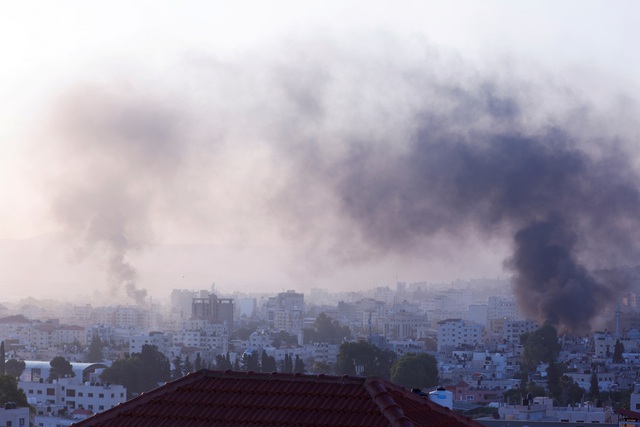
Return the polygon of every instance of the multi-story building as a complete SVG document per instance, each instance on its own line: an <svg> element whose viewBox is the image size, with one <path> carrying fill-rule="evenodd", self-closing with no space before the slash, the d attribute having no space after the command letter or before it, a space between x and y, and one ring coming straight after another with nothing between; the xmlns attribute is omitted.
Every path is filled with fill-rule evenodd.
<svg viewBox="0 0 640 427"><path fill-rule="evenodd" d="M482 325L461 319L448 319L438 322L438 351L452 350L463 346L474 347L482 343L483 333L483 329Z"/></svg>
<svg viewBox="0 0 640 427"><path fill-rule="evenodd" d="M488 298L487 309L487 318L489 321L493 319L508 319L515 320L519 319L518 307L515 298L503 296L491 296Z"/></svg>
<svg viewBox="0 0 640 427"><path fill-rule="evenodd" d="M136 353L141 353L143 345L155 346L160 353L167 354L170 347L171 347L172 341L171 335L160 332L153 332L146 334L140 334L131 337L129 343L129 350L131 354Z"/></svg>
<svg viewBox="0 0 640 427"><path fill-rule="evenodd" d="M25 393L29 401L36 406L45 406L53 405L66 406L70 412L77 408L83 408L98 412L106 410L126 401L126 388L120 385L114 385L99 383L83 383L74 378L66 378L50 382L26 382L20 381L19 386Z"/></svg>
<svg viewBox="0 0 640 427"><path fill-rule="evenodd" d="M534 332L539 328L538 324L534 321L530 320L507 320L504 324L504 333L503 337L505 341L516 345L520 344L520 336L526 333Z"/></svg>
<svg viewBox="0 0 640 427"><path fill-rule="evenodd" d="M387 340L402 340L411 338L416 340L418 337L418 330L426 329L430 327L430 323L426 316L422 316L402 311L401 312L389 314L384 321L384 334Z"/></svg>
<svg viewBox="0 0 640 427"><path fill-rule="evenodd" d="M234 304L234 300L229 298L219 298L214 294L209 294L208 292L204 291L200 298L192 298L192 318L196 319L205 320L211 323L223 324L227 325L227 334L233 333Z"/></svg>

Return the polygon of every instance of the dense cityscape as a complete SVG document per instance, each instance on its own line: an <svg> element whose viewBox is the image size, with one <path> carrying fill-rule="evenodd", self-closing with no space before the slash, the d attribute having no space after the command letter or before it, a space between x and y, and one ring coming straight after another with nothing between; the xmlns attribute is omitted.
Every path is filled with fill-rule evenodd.
<svg viewBox="0 0 640 427"><path fill-rule="evenodd" d="M44 427L67 425L115 406L151 389L200 369L340 375L377 376L409 388L430 392L441 386L452 392L453 408L470 416L518 420L529 419L521 399L545 399L552 403L534 407L541 419L611 423L614 409L640 403L632 394L640 366L640 288L631 287L612 312L603 313L601 329L581 336L564 334L548 324L542 325L522 314L505 279L486 279L442 284L401 282L360 292L333 293L315 288L306 293L289 290L275 294L221 294L213 283L205 290L173 289L167 305L156 304L107 306L77 305L32 297L1 306L0 329L6 361L3 370L17 381L17 400L34 408L35 425ZM29 417L29 408L4 412L14 417Z"/></svg>

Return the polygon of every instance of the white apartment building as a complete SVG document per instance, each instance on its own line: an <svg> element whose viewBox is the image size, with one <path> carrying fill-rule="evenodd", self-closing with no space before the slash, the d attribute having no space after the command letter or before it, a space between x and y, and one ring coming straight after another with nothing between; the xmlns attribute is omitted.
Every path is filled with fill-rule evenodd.
<svg viewBox="0 0 640 427"><path fill-rule="evenodd" d="M0 407L0 426L24 427L28 427L30 424L30 411L28 407L20 407L14 408Z"/></svg>
<svg viewBox="0 0 640 427"><path fill-rule="evenodd" d="M489 296L487 304L487 320L496 319L511 319L516 320L520 318L517 304L514 298L505 296Z"/></svg>
<svg viewBox="0 0 640 427"><path fill-rule="evenodd" d="M461 319L447 319L442 321L438 322L438 351L451 350L464 346L475 346L482 343L483 333L483 326L479 324Z"/></svg>
<svg viewBox="0 0 640 427"><path fill-rule="evenodd" d="M20 381L19 386L25 393L29 401L36 405L55 405L66 406L70 412L77 408L82 408L91 410L97 413L113 407L126 401L126 388L120 385L111 385L100 383L81 383L75 378L65 378L63 379L55 380L51 383L46 382L28 382Z"/></svg>
<svg viewBox="0 0 640 427"><path fill-rule="evenodd" d="M156 346L158 351L164 354L168 354L168 351L172 344L172 339L171 335L160 332L152 332L148 334L140 334L131 337L129 343L129 351L131 354L136 353L141 353L143 345Z"/></svg>
<svg viewBox="0 0 640 427"><path fill-rule="evenodd" d="M297 334L303 330L303 321L304 319L302 310L296 309L279 309L274 311L274 321L273 326L275 331L285 331L291 334Z"/></svg>

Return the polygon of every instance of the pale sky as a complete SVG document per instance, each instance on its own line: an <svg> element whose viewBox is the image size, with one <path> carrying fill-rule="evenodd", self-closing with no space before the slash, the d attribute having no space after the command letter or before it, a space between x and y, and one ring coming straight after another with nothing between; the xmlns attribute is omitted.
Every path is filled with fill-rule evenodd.
<svg viewBox="0 0 640 427"><path fill-rule="evenodd" d="M0 154L0 239L19 241L62 232L74 241L51 256L44 249L36 256L48 258L44 272L38 272L39 261L17 262L6 248L0 281L10 294L46 292L51 283L89 294L106 292L104 265L112 250L123 250L124 263L137 272L138 286L160 297L174 287L203 288L216 281L223 291L321 287L361 289L402 280L449 280L479 276L506 276L502 264L510 243L498 232L495 239L470 237L469 244L441 243L438 256L417 246L410 256L389 250L372 251L359 245L353 250L328 234L350 238L352 230L337 219L339 212L324 208L334 200L319 187L310 203L296 206L295 215L313 216L313 223L290 222L291 211L281 215L278 201L288 196L272 189L289 184L291 170L280 150L296 151L287 145L273 152L271 140L306 137L335 141L347 135L354 138L387 137L393 129L411 130L409 115L425 102L405 82L393 91L394 79L408 81L426 65L432 79L466 85L486 76L504 91L513 91L522 75L542 110L566 112L557 87L570 93L572 102L584 102L603 110L635 105L640 94L640 63L638 53L640 3L633 1L225 1L28 1L0 2ZM159 254L161 244L196 244L220 245L241 251L237 258L227 253L211 266L206 260L210 255ZM94 229L95 213L109 211L119 200L128 207L99 220L123 234L115 239L103 229ZM328 107L319 124L312 98L316 89ZM344 158L338 144L325 154ZM141 135L143 141L136 149L127 142ZM290 106L294 97L310 111ZM168 141L157 152L154 137ZM530 120L536 124L541 110L535 108ZM97 148L79 151L89 139ZM636 135L637 129L625 128L623 136Z"/></svg>

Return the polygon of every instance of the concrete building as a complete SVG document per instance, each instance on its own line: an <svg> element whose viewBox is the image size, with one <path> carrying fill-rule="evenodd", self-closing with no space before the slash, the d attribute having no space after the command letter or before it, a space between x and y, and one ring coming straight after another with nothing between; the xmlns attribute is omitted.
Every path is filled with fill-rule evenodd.
<svg viewBox="0 0 640 427"><path fill-rule="evenodd" d="M202 320L206 320L211 323L223 324L227 325L227 334L231 334L233 331L234 307L234 300L229 298L219 298L214 294L203 291L200 297L192 299L192 318Z"/></svg>
<svg viewBox="0 0 640 427"><path fill-rule="evenodd" d="M0 426L28 427L30 424L30 411L28 407L13 407L10 405L5 405L5 407L0 408Z"/></svg>
<svg viewBox="0 0 640 427"><path fill-rule="evenodd" d="M23 389L30 403L37 407L41 407L40 412L46 412L46 407L57 406L66 406L69 413L78 408L88 409L94 412L100 412L113 407L126 401L126 388L120 385L114 385L99 383L79 382L74 378L55 379L52 383L45 382L19 382L19 387Z"/></svg>
<svg viewBox="0 0 640 427"><path fill-rule="evenodd" d="M539 329L539 325L535 322L531 320L506 320L504 323L504 328L503 339L507 342L517 345L521 344L520 343L520 337L522 334L529 333L533 332Z"/></svg>
<svg viewBox="0 0 640 427"><path fill-rule="evenodd" d="M167 354L172 344L172 339L171 335L160 332L152 332L148 334L140 334L131 337L129 343L129 350L130 354L135 353L141 353L143 345L155 346L160 353Z"/></svg>
<svg viewBox="0 0 640 427"><path fill-rule="evenodd" d="M483 331L482 325L460 319L447 319L442 321L438 322L438 352L443 351L456 349L462 346L474 347L482 343Z"/></svg>
<svg viewBox="0 0 640 427"><path fill-rule="evenodd" d="M415 339L419 338L417 330L430 328L431 324L427 317L402 311L402 312L389 314L384 321L384 334L387 340L396 340Z"/></svg>

